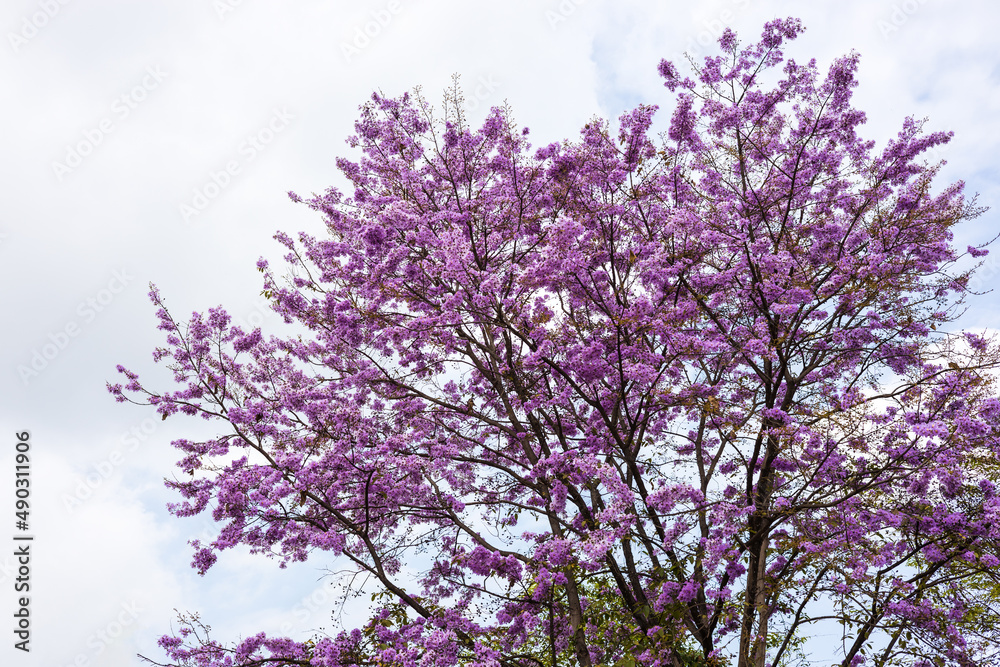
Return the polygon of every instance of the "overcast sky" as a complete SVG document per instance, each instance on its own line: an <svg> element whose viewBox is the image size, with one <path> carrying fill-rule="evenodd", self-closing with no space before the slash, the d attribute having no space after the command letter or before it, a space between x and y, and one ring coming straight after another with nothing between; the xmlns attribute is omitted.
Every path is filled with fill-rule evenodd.
<svg viewBox="0 0 1000 667"><path fill-rule="evenodd" d="M866 136L884 145L907 115L929 116L928 129L955 131L942 181L964 179L983 204L997 207L1000 123L1000 56L996 34L1000 11L992 2L943 0L719 0L693 3L679 0L331 1L266 2L262 0L6 0L0 9L3 151L0 160L0 235L2 358L0 362L0 518L0 599L3 665L137 665L136 652L162 658L154 639L169 630L175 609L200 613L222 640L266 630L302 639L330 622L333 593L321 578L330 561L316 560L282 571L272 562L230 550L203 578L190 568L189 539L214 535L210 520L173 518L163 506L176 498L162 486L177 457L170 440L209 432L204 424L177 418L162 423L151 411L116 404L104 389L120 362L164 390L169 376L151 362L151 351L162 342L146 292L153 281L178 316L224 303L237 321L277 325L259 302L258 256L280 263L274 231L322 230L317 214L288 200L289 189L305 196L342 182L335 166L360 105L377 89L394 96L419 85L436 102L454 74L460 75L476 120L491 106L509 102L519 123L530 127L535 146L573 137L592 116L615 117L638 103L670 104L655 68L660 59L702 54L727 25L752 42L766 20L796 14L808 29L787 52L801 62L815 56L823 66L854 48L862 53L856 104L867 112ZM32 432L32 653L15 652L9 626L14 607L14 433ZM990 293L962 321L969 328L997 327L999 299ZM959 246L986 241L998 224L992 211L957 232ZM1000 272L991 258L979 284L989 290Z"/></svg>

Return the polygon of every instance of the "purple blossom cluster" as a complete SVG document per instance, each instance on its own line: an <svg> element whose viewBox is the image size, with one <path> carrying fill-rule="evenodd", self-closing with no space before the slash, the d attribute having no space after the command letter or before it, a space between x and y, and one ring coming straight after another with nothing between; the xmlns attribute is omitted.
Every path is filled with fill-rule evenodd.
<svg viewBox="0 0 1000 667"><path fill-rule="evenodd" d="M979 214L959 183L932 189L939 166L921 160L923 152L950 139L910 118L881 151L857 133L866 115L851 106L859 55L839 57L825 73L782 52L803 30L795 18L767 22L760 41L743 49L731 30L686 79L666 60L658 70L677 100L664 135L653 137L656 106L640 106L612 124L595 119L573 140L533 148L506 108L494 108L479 130L469 127L458 104L439 117L420 96L374 96L362 109L349 143L361 156L336 162L354 191L290 198L323 214L326 236L276 234L292 272L283 279L259 261L272 308L303 333L271 338L233 326L222 308L178 322L152 289L167 344L153 355L172 369L177 389L153 392L122 367L127 384L108 387L118 400L150 404L163 416L197 415L221 425L218 437L200 442L179 440L176 516L210 512L223 529L209 544L194 543L193 567L205 575L225 550L240 546L285 563L324 557L364 574L383 591L360 627L303 642L257 634L231 647L215 641L195 615L159 643L173 665L215 667L266 665L749 666L808 664L809 638L835 627L841 638L836 664L968 667L998 659L1000 405L990 373L1000 365L1000 346L988 337L947 331L967 298L971 272L956 269L963 256L981 257L986 249L955 250L952 227Z"/></svg>

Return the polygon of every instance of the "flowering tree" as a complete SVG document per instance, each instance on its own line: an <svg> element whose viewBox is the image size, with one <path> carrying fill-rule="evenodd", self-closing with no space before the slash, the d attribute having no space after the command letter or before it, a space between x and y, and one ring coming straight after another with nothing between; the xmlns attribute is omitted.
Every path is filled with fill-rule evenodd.
<svg viewBox="0 0 1000 667"><path fill-rule="evenodd" d="M240 545L287 563L322 554L364 574L378 589L371 617L360 627L303 642L257 635L231 646L215 641L196 617L182 617L178 634L160 640L173 665L228 665L799 665L979 665L997 657L1000 506L994 484L1000 452L1000 401L990 392L1000 350L987 336L947 331L969 292L960 260L987 252L952 248L952 226L981 212L963 198L961 182L932 191L937 165L921 160L922 152L949 139L910 119L880 153L856 133L866 116L851 106L858 55L837 59L826 74L784 58L781 48L803 30L796 19L768 22L759 42L743 49L729 30L688 79L666 60L659 71L677 103L664 136L652 139L653 105L622 115L617 133L603 120L586 125L579 140L532 149L505 109L494 109L479 130L468 128L457 92L448 97L440 121L421 98L372 96L356 125L360 162L337 162L354 187L351 197L332 190L305 202L325 216L327 238L278 234L293 272L283 280L259 262L275 310L305 333L270 339L234 326L222 308L180 323L151 291L168 344L153 356L169 361L180 389L153 393L122 367L128 384L109 387L118 400L152 404L163 415L201 415L223 426L218 437L202 442L179 440L181 478L167 482L185 498L170 509L181 517L208 511L225 526L211 544L195 544L194 567L204 575L222 551Z"/></svg>

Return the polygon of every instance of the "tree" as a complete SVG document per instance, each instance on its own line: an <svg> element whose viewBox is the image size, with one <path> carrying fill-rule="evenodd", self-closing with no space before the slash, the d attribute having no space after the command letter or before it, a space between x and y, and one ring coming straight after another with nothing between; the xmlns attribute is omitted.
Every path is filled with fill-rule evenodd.
<svg viewBox="0 0 1000 667"><path fill-rule="evenodd" d="M221 307L179 323L151 289L167 342L154 359L168 359L179 389L151 392L126 368L127 385L108 386L118 400L152 404L162 416L200 415L224 426L218 437L202 442L180 440L177 516L208 511L225 527L211 544L195 544L194 567L204 575L222 551L240 545L287 563L324 552L368 577L379 589L372 616L362 627L302 642L257 635L230 647L211 639L197 617L182 616L180 632L159 642L176 665L738 665L858 664L931 666L984 664L998 656L998 582L1000 407L990 372L1000 364L998 344L986 335L948 331L969 298L970 261L987 250L952 248L952 227L981 213L957 182L935 193L930 182L941 166L921 160L921 153L950 139L909 117L880 153L856 133L866 116L851 106L858 54L838 58L826 73L783 57L782 48L803 30L797 19L766 23L761 40L743 49L728 29L719 40L720 54L692 64L693 80L665 60L658 68L676 103L666 133L651 139L655 106L642 106L620 117L618 134L602 119L586 124L579 139L532 149L506 109L494 108L479 130L469 128L457 89L447 96L442 120L420 96L372 97L356 124L360 161L337 161L355 191L348 197L333 189L304 202L325 217L328 237L277 235L293 272L283 280L261 259L265 293L278 313L301 330L281 339L234 327ZM836 649L809 640L824 632L841 636Z"/></svg>

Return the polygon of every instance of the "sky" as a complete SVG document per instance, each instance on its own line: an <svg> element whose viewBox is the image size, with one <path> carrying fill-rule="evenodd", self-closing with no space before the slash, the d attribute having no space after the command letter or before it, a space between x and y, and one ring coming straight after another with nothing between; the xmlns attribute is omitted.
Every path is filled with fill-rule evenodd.
<svg viewBox="0 0 1000 667"><path fill-rule="evenodd" d="M869 115L862 133L884 146L908 115L928 118L927 129L955 131L953 143L933 156L948 160L937 185L961 179L984 206L1000 206L1000 52L995 34L1000 8L984 0L717 0L704 2L636 0L386 0L267 2L260 0L6 0L0 8L0 82L7 100L0 108L4 136L0 158L0 336L0 534L0 664L29 667L140 665L136 653L163 659L155 639L169 631L177 611L199 613L219 639L231 641L263 630L305 640L316 629L338 630L330 612L341 608L345 626L361 622L363 599L339 605L326 573L338 564L318 559L279 570L276 562L229 550L203 578L190 567L192 539L211 539L217 530L210 519L172 517L164 506L179 499L163 486L178 457L171 440L211 435L211 425L181 418L162 421L149 409L115 403L104 387L121 363L157 389L170 390L169 373L152 362L152 350L163 342L147 292L153 282L178 316L224 304L237 322L277 330L279 321L262 302L258 257L282 264L275 231L323 233L319 215L287 198L290 189L304 196L344 183L334 160L354 154L345 142L361 105L376 89L394 97L417 86L434 103L459 74L473 121L506 102L538 146L573 137L594 116L615 118L639 103L661 104L659 119L669 119L671 100L655 69L660 60L705 55L726 26L752 42L768 19L798 15L807 30L786 52L801 62L816 57L821 67L854 49L862 54L855 104ZM30 654L15 649L12 620L18 601L14 535L30 535ZM995 284L1000 264L990 257L973 284L985 292L960 323L975 330L1000 326ZM28 531L15 529L16 434L28 431L31 491ZM1000 226L992 210L955 231L958 247L986 242Z"/></svg>

